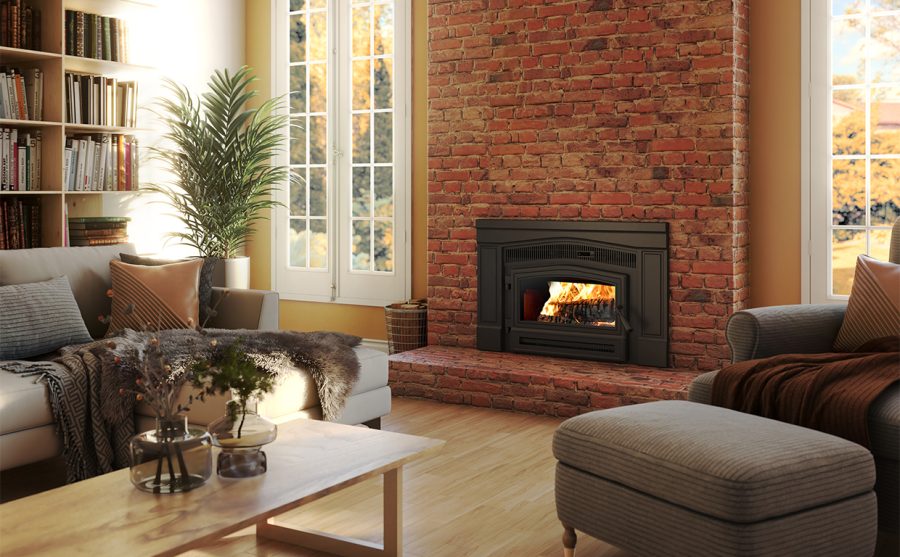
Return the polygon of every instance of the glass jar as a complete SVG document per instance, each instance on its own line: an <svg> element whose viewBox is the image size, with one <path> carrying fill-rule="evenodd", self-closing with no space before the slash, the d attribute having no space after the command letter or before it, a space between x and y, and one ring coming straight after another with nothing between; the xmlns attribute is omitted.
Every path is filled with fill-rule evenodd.
<svg viewBox="0 0 900 557"><path fill-rule="evenodd" d="M277 435L277 425L256 413L257 405L255 400L249 400L243 409L240 401L234 400L228 402L228 409L225 415L207 425L213 444L221 449L217 459L217 474L223 477L236 478L252 477L265 473L267 469L267 458L261 447L275 440Z"/></svg>
<svg viewBox="0 0 900 557"><path fill-rule="evenodd" d="M131 465L130 476L133 485L140 490L153 493L176 493L188 491L202 485L210 478L212 471L212 455L210 435L202 429L189 427L185 416L177 416L171 420L157 419L156 429L144 432L133 437L130 444Z"/></svg>

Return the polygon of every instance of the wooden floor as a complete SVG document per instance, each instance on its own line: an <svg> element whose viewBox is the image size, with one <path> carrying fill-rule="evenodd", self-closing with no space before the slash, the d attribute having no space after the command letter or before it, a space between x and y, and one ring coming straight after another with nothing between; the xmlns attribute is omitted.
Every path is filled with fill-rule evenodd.
<svg viewBox="0 0 900 557"><path fill-rule="evenodd" d="M443 439L447 441L443 450L404 469L404 548L406 557L558 557L562 555L561 528L555 514L553 491L554 460L551 453L551 437L561 419L407 399L394 399L393 411L383 421L383 429ZM288 521L303 527L380 542L381 530L381 486L378 480L364 483L285 515ZM326 554L300 550L277 542L258 540L249 528L228 537L200 551L191 551L190 556L287 556L320 557ZM586 536L579 536L577 557L626 557L626 553Z"/></svg>

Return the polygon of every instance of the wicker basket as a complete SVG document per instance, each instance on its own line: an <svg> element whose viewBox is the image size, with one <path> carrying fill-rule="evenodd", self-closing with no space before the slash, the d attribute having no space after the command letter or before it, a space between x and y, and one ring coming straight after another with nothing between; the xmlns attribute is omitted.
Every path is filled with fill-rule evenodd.
<svg viewBox="0 0 900 557"><path fill-rule="evenodd" d="M389 353L394 354L426 346L427 318L427 307L425 303L417 302L391 304L385 307L385 313Z"/></svg>

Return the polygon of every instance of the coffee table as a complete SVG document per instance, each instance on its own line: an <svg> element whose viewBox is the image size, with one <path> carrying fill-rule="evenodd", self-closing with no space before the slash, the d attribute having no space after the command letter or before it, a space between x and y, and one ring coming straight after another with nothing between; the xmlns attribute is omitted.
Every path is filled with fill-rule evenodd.
<svg viewBox="0 0 900 557"><path fill-rule="evenodd" d="M0 553L19 555L126 555L133 557L148 555L174 555L196 548L254 524L260 536L349 557L402 556L402 465L439 448L444 441L390 432L310 420L296 420L279 425L277 441L265 447L270 468L264 475L245 479L224 479L214 475L203 487L183 494L155 495L137 491L130 483L128 469L115 472L0 505ZM378 475L384 475L384 545L293 529L272 519L287 511Z"/></svg>

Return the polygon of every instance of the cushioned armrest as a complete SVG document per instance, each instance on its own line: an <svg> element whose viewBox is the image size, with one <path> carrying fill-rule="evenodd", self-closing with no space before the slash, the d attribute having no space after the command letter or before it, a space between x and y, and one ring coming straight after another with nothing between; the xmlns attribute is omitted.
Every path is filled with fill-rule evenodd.
<svg viewBox="0 0 900 557"><path fill-rule="evenodd" d="M253 290L213 288L211 304L217 314L206 322L205 328L275 330L279 329L279 296L277 292L264 290ZM223 294L228 290L227 297Z"/></svg>
<svg viewBox="0 0 900 557"><path fill-rule="evenodd" d="M736 362L789 353L819 353L832 351L832 346L844 316L846 305L830 304L818 305L790 305L755 308L737 312L731 316L726 327L726 337L732 353L732 361Z"/></svg>

